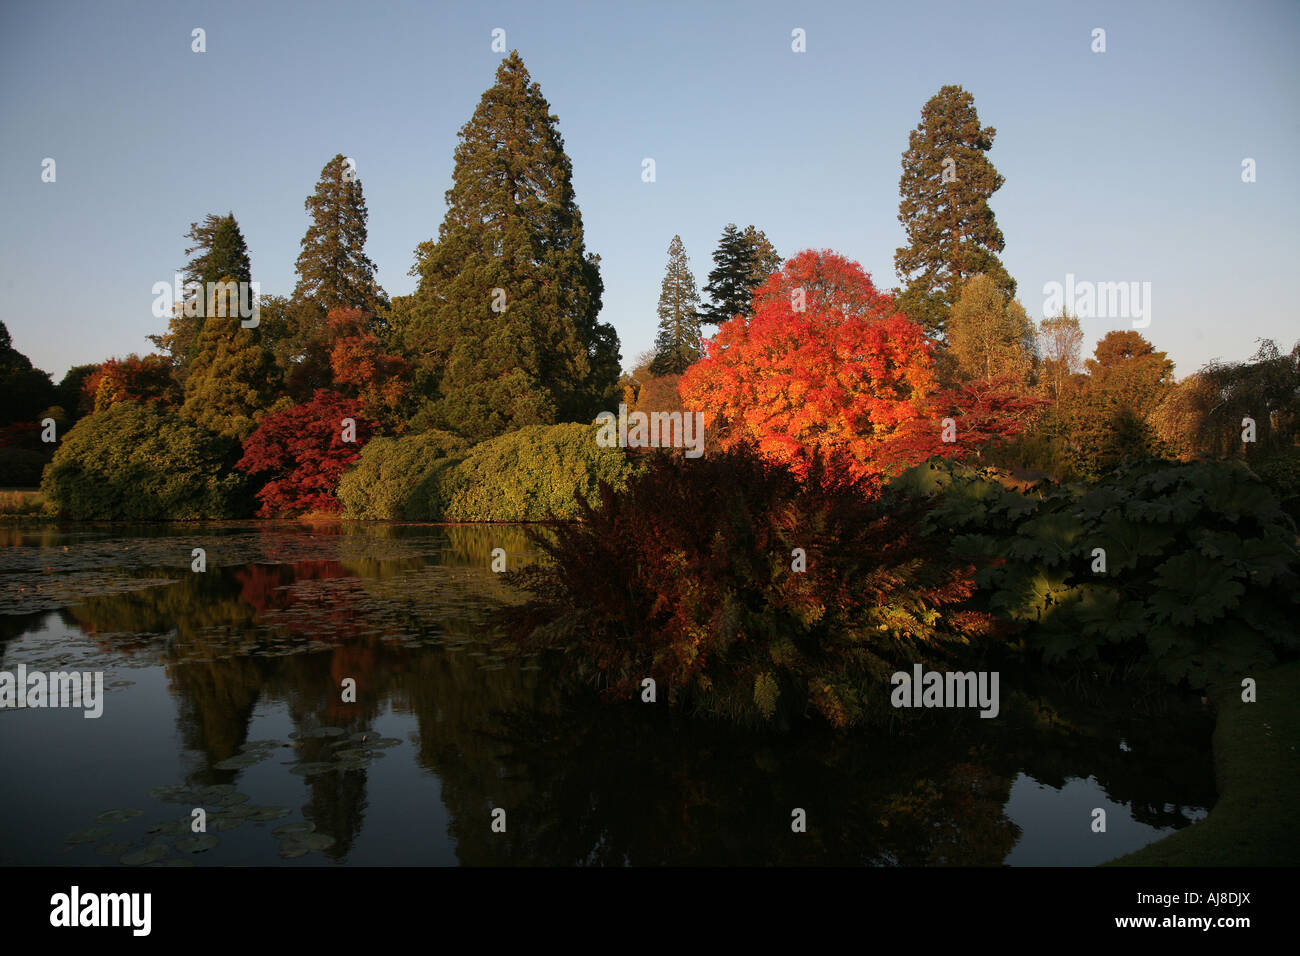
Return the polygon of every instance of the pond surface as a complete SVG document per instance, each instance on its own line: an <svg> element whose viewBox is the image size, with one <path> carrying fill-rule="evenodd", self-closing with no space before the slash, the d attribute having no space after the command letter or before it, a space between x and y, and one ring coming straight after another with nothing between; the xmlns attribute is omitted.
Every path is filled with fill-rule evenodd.
<svg viewBox="0 0 1300 956"><path fill-rule="evenodd" d="M81 709L0 709L0 865L724 865L728 864L1091 865L1122 855L1204 816L1215 799L1208 713L1175 695L1088 701L1031 687L1003 672L1000 716L987 721L974 710L937 712L919 728L901 732L758 734L685 720L658 704L576 701L553 690L562 661L511 656L487 621L499 602L519 599L490 568L492 548L505 548L512 568L531 557L519 526L258 523L171 525L0 525L0 672L103 672L103 716L87 720ZM807 833L791 832L793 809L807 811ZM1092 832L1093 808L1106 809L1106 833ZM206 572L191 571L195 547L206 551ZM205 813L206 834L192 832L194 810ZM355 702L343 700L346 680L355 681Z"/></svg>

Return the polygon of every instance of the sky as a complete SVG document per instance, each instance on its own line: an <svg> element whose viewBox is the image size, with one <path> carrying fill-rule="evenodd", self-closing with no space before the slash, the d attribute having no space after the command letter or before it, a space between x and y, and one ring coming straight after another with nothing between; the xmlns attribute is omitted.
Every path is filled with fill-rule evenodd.
<svg viewBox="0 0 1300 956"><path fill-rule="evenodd" d="M307 217L303 203L333 155L353 157L370 212L367 250L389 295L411 293L415 247L439 232L459 131L496 75L491 31L501 28L552 106L569 156L588 249L601 255L605 320L619 331L625 368L654 343L657 301L671 239L680 234L700 287L725 224L757 225L786 258L805 248L831 249L861 263L881 289L897 286L893 253L906 239L897 218L902 155L927 99L948 83L970 91L982 123L998 131L989 158L1006 180L989 202L1007 241L1002 258L1031 317L1044 317L1049 282L1135 282L1150 290L1146 317L1084 317L1085 353L1105 331L1134 326L1175 361L1180 378L1211 360L1245 360L1266 337L1289 349L1300 337L1294 280L1300 270L1300 78L1300 2L931 2L586 3L276 2L0 2L0 315L18 348L58 381L70 366L151 350L145 336L163 331L151 289L184 266L189 225L210 213L235 213L264 293L289 294ZM194 28L205 30L206 52L192 51ZM655 182L641 180L645 158L655 159ZM53 183L41 181L46 158L55 160ZM1254 159L1255 182L1242 181L1245 159ZM805 51L792 50L795 29L804 31Z"/></svg>

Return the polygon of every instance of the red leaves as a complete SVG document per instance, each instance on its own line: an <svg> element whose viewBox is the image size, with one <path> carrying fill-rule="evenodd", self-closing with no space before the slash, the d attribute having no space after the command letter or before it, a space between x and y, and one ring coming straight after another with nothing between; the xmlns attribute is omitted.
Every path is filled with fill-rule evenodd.
<svg viewBox="0 0 1300 956"><path fill-rule="evenodd" d="M706 427L725 431L724 448L751 442L770 460L786 464L802 475L816 456L841 456L854 477L876 477L891 466L880 454L926 412L925 398L935 389L932 349L921 328L896 311L891 296L878 291L859 265L829 251L806 251L791 259L754 294L755 314L747 323L741 316L723 324L708 345L708 355L685 373L680 390L688 407L706 412Z"/></svg>
<svg viewBox="0 0 1300 956"><path fill-rule="evenodd" d="M334 494L342 473L359 457L361 449L373 430L373 423L364 416L360 401L348 398L326 389L317 389L311 402L265 415L243 444L244 455L236 466L240 470L255 475L265 475L270 479L256 495L262 503L258 513L262 517L309 512L337 513L341 506ZM344 419L355 421L355 442L344 442Z"/></svg>

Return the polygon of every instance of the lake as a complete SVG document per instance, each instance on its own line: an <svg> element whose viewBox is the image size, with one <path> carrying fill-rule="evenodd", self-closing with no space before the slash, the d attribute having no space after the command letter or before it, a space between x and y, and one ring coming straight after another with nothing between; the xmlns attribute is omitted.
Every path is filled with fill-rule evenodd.
<svg viewBox="0 0 1300 956"><path fill-rule="evenodd" d="M505 548L511 568L535 557L521 527L369 523L222 522L205 524L0 526L0 672L103 672L103 716L88 720L78 708L0 709L0 865L1093 865L1138 848L1205 815L1215 799L1209 715L1195 700L1172 692L1078 691L1003 672L1000 716L988 721L973 710L935 712L913 727L842 733L808 727L789 734L757 733L692 720L658 705L566 698L556 689L564 661L511 655L489 622L493 607L519 597L490 567L493 548ZM1106 832L1092 832L1093 808L1106 810ZM791 832L795 809L806 812L807 832ZM194 810L203 809L207 833L191 830ZM193 571L194 548L205 553L206 571Z"/></svg>

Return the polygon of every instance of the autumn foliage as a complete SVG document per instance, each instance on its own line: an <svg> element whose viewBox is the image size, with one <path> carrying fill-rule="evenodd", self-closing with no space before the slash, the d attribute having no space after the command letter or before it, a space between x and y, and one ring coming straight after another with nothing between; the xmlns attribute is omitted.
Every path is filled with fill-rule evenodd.
<svg viewBox="0 0 1300 956"><path fill-rule="evenodd" d="M757 723L790 721L812 712L836 727L888 716L889 674L910 662L947 658L956 647L989 630L990 619L960 607L973 591L970 567L948 557L946 541L924 536L920 521L928 506L920 499L872 499L856 481L814 459L802 478L744 448L692 461L670 455L649 455L646 470L632 477L623 493L604 486L599 509L579 500L582 520L531 535L552 560L520 572L518 581L534 593L531 602L501 612L515 640L526 650L562 649L567 673L616 697L633 698L651 676L668 700L717 716Z"/></svg>
<svg viewBox="0 0 1300 956"><path fill-rule="evenodd" d="M1013 434L1035 403L989 383L940 392L935 372L934 347L922 328L897 311L893 297L877 290L860 265L828 250L806 250L790 260L754 293L754 317L737 317L723 324L707 345L707 356L687 370L679 387L686 407L704 411L706 425L725 450L749 443L770 461L791 466L798 475L806 473L814 457L834 461L853 478L872 480L897 473L934 455L965 457L989 440ZM945 440L943 418L953 417L958 426Z"/></svg>
<svg viewBox="0 0 1300 956"><path fill-rule="evenodd" d="M265 482L256 494L261 503L258 516L293 515L310 512L337 513L341 508L335 492L343 472L359 457L361 449L374 429L372 421L364 415L361 402L326 389L317 389L311 402L264 415L256 429L243 443L243 456L235 467ZM343 437L344 419L353 419L356 429L355 442L344 442Z"/></svg>

